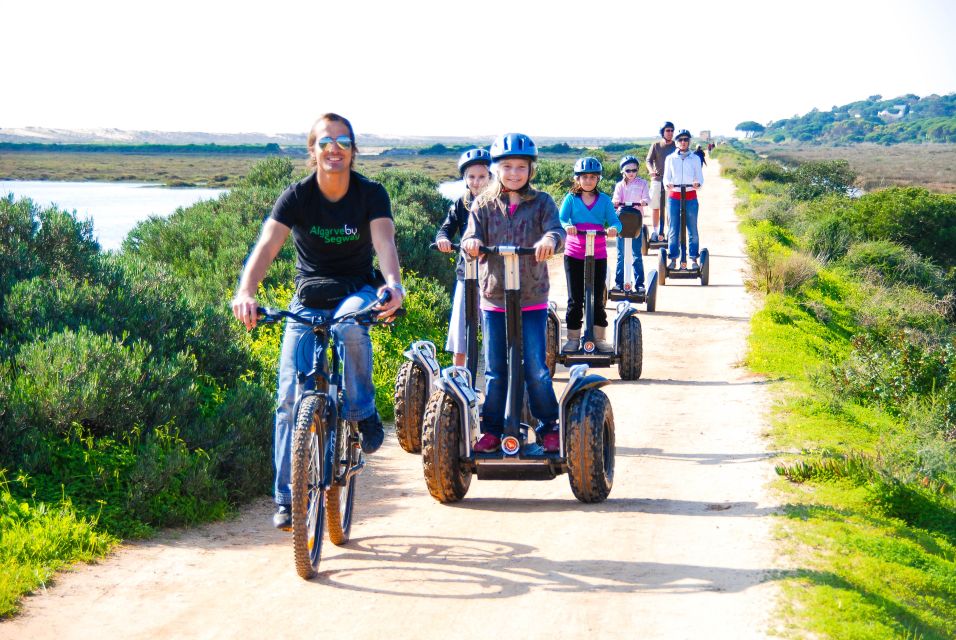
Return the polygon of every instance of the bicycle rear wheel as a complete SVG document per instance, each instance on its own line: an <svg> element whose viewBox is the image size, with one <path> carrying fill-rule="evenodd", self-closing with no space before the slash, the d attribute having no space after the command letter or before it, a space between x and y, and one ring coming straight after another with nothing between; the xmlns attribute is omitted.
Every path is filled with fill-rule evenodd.
<svg viewBox="0 0 956 640"><path fill-rule="evenodd" d="M292 528L295 564L297 573L306 580L316 575L320 559L325 515L325 504L322 480L324 473L324 453L328 436L326 420L326 395L317 394L308 396L301 401L296 418L292 449Z"/></svg>
<svg viewBox="0 0 956 640"><path fill-rule="evenodd" d="M343 545L348 541L351 527L354 501L357 485L357 475L352 475L342 484L334 482L325 493L325 503L328 516L328 532L330 541L336 545ZM362 462L356 446L359 441L357 436L350 428L346 427L339 430L337 459L339 465L334 471L336 478Z"/></svg>

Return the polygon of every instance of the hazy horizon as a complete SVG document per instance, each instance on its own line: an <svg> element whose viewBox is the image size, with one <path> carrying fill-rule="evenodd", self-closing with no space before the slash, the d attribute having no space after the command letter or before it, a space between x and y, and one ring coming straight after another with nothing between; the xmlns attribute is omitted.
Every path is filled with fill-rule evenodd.
<svg viewBox="0 0 956 640"><path fill-rule="evenodd" d="M292 134L306 131L319 113L333 110L351 119L358 133L383 137L438 137L489 138L508 130L543 138L654 138L664 119L691 130L731 136L740 121L768 122L872 96L945 94L956 90L956 43L948 33L956 22L956 5L942 0L919 0L904 7L888 0L767 4L749 0L720 3L687 0L678 8L610 0L595 10L567 0L519 3L492 0L476 5L422 2L383 4L360 0L330 9L299 0L275 6L172 0L148 15L149 30L138 7L112 0L82 4L40 0L4 7L7 32L0 42L0 56L17 62L4 70L10 97L0 105L0 127L11 129L30 127L174 132Z"/></svg>

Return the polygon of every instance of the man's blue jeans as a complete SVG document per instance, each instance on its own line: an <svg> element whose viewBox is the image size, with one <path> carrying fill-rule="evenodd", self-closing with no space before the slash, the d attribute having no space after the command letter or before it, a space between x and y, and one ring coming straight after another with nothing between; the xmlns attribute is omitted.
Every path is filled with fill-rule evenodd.
<svg viewBox="0 0 956 640"><path fill-rule="evenodd" d="M645 282L643 260L641 250L641 237L630 238L633 261L633 274L635 287L643 287ZM628 239L621 237L617 237L617 255L615 283L615 287L619 289L623 289L624 278L625 243Z"/></svg>
<svg viewBox="0 0 956 640"><path fill-rule="evenodd" d="M699 259L698 212L698 200L685 200L685 213L687 221L687 237L689 248L680 246L680 263L686 263L688 248L691 259ZM680 240L680 200L668 198L668 217L669 235L668 258L672 259L677 257Z"/></svg>
<svg viewBox="0 0 956 640"><path fill-rule="evenodd" d="M529 395L531 414L544 424L557 423L559 411L550 373L546 363L546 334L547 310L522 311L522 334L524 353L524 378ZM483 311L484 351L486 362L486 392L481 411L481 432L501 436L503 431L508 385L506 330L505 312Z"/></svg>
<svg viewBox="0 0 956 640"><path fill-rule="evenodd" d="M299 385L297 372L308 373L312 368L315 336L310 327L287 319L284 329L279 365L274 444L275 485L273 498L277 504L291 505L291 449L295 418L293 414L296 400L303 390L314 388L314 380L307 380L304 385ZM335 326L333 330L343 367L344 406L340 416L348 420L360 420L375 414L374 387L372 380L372 349L368 329L353 322ZM358 310L376 299L376 291L369 285L344 300L333 312L304 307L294 295L288 311L310 318L330 314L336 317Z"/></svg>

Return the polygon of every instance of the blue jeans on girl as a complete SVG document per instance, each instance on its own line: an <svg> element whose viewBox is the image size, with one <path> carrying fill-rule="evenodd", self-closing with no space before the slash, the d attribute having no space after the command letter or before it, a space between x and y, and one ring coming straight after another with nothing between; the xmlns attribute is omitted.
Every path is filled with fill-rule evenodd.
<svg viewBox="0 0 956 640"><path fill-rule="evenodd" d="M522 334L524 353L524 376L529 395L531 414L546 425L557 424L559 409L549 370L546 363L546 334L547 310L522 311ZM503 431L507 394L507 347L505 337L505 312L483 311L484 351L486 362L486 392L481 411L481 432L501 437Z"/></svg>
<svg viewBox="0 0 956 640"><path fill-rule="evenodd" d="M645 281L643 260L641 250L641 237L630 238L633 261L632 266L635 287L643 287ZM617 237L617 259L616 264L615 287L622 290L624 283L624 273L625 243L628 239L621 237Z"/></svg>

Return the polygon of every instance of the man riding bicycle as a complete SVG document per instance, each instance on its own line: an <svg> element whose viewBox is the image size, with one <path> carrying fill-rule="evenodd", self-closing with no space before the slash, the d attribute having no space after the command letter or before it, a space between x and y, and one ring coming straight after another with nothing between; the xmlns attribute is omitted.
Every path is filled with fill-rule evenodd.
<svg viewBox="0 0 956 640"><path fill-rule="evenodd" d="M232 306L234 315L250 330L256 325L258 303L255 298L258 286L291 232L296 250L296 291L288 310L303 316L314 317L323 314L337 317L358 310L376 299L385 288L391 292L391 299L381 307L380 318L389 317L401 306L405 293L402 286L389 197L383 186L353 171L356 148L353 128L347 119L330 112L319 117L308 136L309 166L315 172L287 189L277 201L244 268ZM291 446L295 417L293 413L299 389L297 374L311 369L315 336L309 327L291 321L286 323L280 356L275 427L275 478L274 499L278 507L272 521L278 529L291 527ZM343 323L333 328L344 366L344 419L358 422L364 453L374 453L384 441L384 429L375 407L372 377L372 349L367 327L354 323ZM373 251L379 257L380 272L373 268Z"/></svg>

